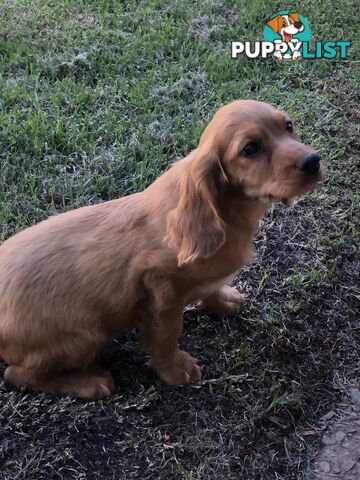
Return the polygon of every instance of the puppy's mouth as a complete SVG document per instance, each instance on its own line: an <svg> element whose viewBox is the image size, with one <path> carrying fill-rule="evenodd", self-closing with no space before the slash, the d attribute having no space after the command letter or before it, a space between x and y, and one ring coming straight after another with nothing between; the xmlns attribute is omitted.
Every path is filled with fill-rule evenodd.
<svg viewBox="0 0 360 480"><path fill-rule="evenodd" d="M280 200L285 206L289 207L293 205L296 201L299 196L312 190L316 185L318 183L322 181L324 177L324 172L322 166L315 176L311 177L306 177L304 178L299 190L295 191L293 195L285 196L280 198Z"/></svg>

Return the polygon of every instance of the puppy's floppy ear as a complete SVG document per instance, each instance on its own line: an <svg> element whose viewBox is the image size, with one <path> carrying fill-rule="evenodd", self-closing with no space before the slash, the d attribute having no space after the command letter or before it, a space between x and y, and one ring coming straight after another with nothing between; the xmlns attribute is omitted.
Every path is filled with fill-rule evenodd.
<svg viewBox="0 0 360 480"><path fill-rule="evenodd" d="M280 16L277 16L267 22L266 25L270 27L275 33L280 33L281 23L282 22Z"/></svg>
<svg viewBox="0 0 360 480"><path fill-rule="evenodd" d="M227 180L219 158L209 142L204 143L190 154L191 158L184 171L180 180L180 193L177 207L170 212L167 219L167 240L170 247L177 249L178 266L194 261L198 258L207 258L215 254L223 244L225 240L224 226L217 208L217 200L219 183Z"/></svg>

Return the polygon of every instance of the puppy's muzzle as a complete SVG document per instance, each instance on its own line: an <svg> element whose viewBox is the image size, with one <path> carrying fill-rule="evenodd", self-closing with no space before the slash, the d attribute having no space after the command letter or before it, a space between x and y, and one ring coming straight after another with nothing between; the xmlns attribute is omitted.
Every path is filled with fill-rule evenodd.
<svg viewBox="0 0 360 480"><path fill-rule="evenodd" d="M296 168L301 172L308 175L314 175L318 173L320 169L320 156L316 153L311 153L304 155L299 158L296 163Z"/></svg>

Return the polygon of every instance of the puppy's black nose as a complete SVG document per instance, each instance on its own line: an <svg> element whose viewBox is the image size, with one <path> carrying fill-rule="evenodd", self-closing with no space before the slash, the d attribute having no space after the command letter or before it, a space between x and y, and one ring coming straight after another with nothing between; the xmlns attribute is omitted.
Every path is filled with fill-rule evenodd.
<svg viewBox="0 0 360 480"><path fill-rule="evenodd" d="M318 154L316 153L312 153L304 155L297 160L296 164L296 168L302 172L308 174L315 174L319 171L320 167L320 158Z"/></svg>

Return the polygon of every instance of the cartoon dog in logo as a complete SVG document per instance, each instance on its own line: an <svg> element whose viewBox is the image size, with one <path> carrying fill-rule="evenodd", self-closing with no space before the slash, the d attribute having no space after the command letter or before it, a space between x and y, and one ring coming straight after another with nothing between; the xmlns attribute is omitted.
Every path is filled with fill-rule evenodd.
<svg viewBox="0 0 360 480"><path fill-rule="evenodd" d="M272 19L267 22L267 24L273 31L281 36L283 42L288 43L292 42L293 44L300 41L292 36L303 31L304 30L304 26L300 20L298 14L294 13L290 13L282 15L278 15ZM279 59L283 58L288 59L292 58L294 61L302 56L299 50L295 50L292 54L286 53L284 55L279 51L275 52L274 56L275 56ZM275 40L278 44L281 40Z"/></svg>

